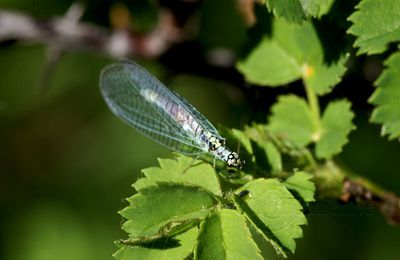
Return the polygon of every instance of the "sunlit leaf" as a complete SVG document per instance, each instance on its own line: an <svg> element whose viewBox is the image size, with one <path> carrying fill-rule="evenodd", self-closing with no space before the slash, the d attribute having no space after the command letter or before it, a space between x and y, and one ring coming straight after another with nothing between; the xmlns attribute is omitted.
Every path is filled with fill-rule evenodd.
<svg viewBox="0 0 400 260"><path fill-rule="evenodd" d="M320 8L318 15L318 17L320 17L329 13L329 12L332 8L335 3L336 0L325 0L326 4L321 5Z"/></svg>
<svg viewBox="0 0 400 260"><path fill-rule="evenodd" d="M141 178L133 185L135 189L139 191L144 188L157 182L165 182L184 183L196 185L204 188L220 196L222 195L219 181L215 172L211 165L187 156L178 156L176 160L170 159L158 159L160 167L152 167L142 170L146 178Z"/></svg>
<svg viewBox="0 0 400 260"><path fill-rule="evenodd" d="M350 102L342 100L330 103L324 112L320 124L318 119L314 118L305 100L299 97L292 95L278 97L278 101L272 108L272 114L269 121L269 129L273 132L283 135L283 137L289 139L297 145L303 147L313 142L316 143L316 155L320 158L329 158L340 152L342 148L348 141L348 135L354 128L352 121L354 115L350 108Z"/></svg>
<svg viewBox="0 0 400 260"><path fill-rule="evenodd" d="M340 100L329 103L323 114L321 126L321 138L317 141L316 148L316 153L317 157L322 158L329 158L341 151L343 146L348 142L348 134L355 128L352 122L354 115L350 108L351 104L345 100Z"/></svg>
<svg viewBox="0 0 400 260"><path fill-rule="evenodd" d="M195 258L198 259L255 259L263 259L260 254L260 251L255 243L252 239L244 217L234 210L223 209L208 216L202 224L195 253Z"/></svg>
<svg viewBox="0 0 400 260"><path fill-rule="evenodd" d="M245 185L242 189L249 190L249 195L244 198L242 203L239 199L239 207L244 211L246 215L256 228L268 238L274 241L273 246L282 248L289 251L294 252L296 247L295 238L302 238L302 230L299 225L306 225L307 221L302 211L302 206L285 187L282 183L275 179L258 179Z"/></svg>
<svg viewBox="0 0 400 260"><path fill-rule="evenodd" d="M357 54L369 54L369 55L383 52L388 48L388 44L392 42L400 41L400 25L399 21L400 5L400 1L396 0L362 0L357 7L358 11L354 12L348 19L354 23L347 32L357 36L357 40L355 41L354 45L359 48Z"/></svg>
<svg viewBox="0 0 400 260"><path fill-rule="evenodd" d="M370 102L376 106L371 116L371 122L382 124L382 135L389 135L389 139L400 138L400 51L398 51L391 55L385 62L386 68L376 82L377 88L371 97Z"/></svg>
<svg viewBox="0 0 400 260"><path fill-rule="evenodd" d="M119 213L127 220L122 227L131 237L141 236L139 237L152 236L160 232L161 228L172 221L179 221L197 218L202 219L208 214L208 210L216 204L213 196L208 192L199 187L172 183L158 183L157 186L151 186L141 189L140 192L127 199L131 204Z"/></svg>
<svg viewBox="0 0 400 260"><path fill-rule="evenodd" d="M305 172L299 171L301 172L295 172L295 174L291 176L283 183L287 189L288 189L293 192L294 192L301 197L303 201L307 202L311 202L316 200L314 198L315 188L315 184L311 181L312 175Z"/></svg>
<svg viewBox="0 0 400 260"><path fill-rule="evenodd" d="M347 54L342 54L333 61L327 62L324 57L327 46L323 46L315 29L311 22L305 22L301 25L293 24L288 23L280 19L274 19L272 26L272 32L271 36L266 36L252 49L249 54L237 63L237 68L245 77L247 81L259 85L274 87L286 84L302 78L306 84L314 89L317 94L322 95L328 93L334 85L339 82L346 69L344 65L348 56Z"/></svg>
<svg viewBox="0 0 400 260"><path fill-rule="evenodd" d="M305 100L295 95L288 95L284 96L280 96L277 103L272 108L272 114L269 120L269 130L283 135L299 146L307 146L313 139L313 134L318 131L317 125Z"/></svg>
<svg viewBox="0 0 400 260"><path fill-rule="evenodd" d="M308 18L317 16L321 8L327 4L327 0L266 0L266 4L269 10L272 10L276 16L282 17L286 19L287 21L300 23Z"/></svg>
<svg viewBox="0 0 400 260"><path fill-rule="evenodd" d="M245 58L237 63L237 68L245 77L247 81L255 84L269 86L273 87L283 85L301 78L302 75L298 65L295 60L292 60L291 55L286 52L277 42L265 37Z"/></svg>

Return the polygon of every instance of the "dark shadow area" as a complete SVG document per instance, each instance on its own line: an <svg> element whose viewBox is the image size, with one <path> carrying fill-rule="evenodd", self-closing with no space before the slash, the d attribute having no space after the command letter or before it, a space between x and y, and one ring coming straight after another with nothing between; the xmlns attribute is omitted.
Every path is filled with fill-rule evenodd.
<svg viewBox="0 0 400 260"><path fill-rule="evenodd" d="M264 37L270 37L272 34L272 23L273 17L263 5L255 4L254 7L254 13L256 17L256 23L252 27L248 29L248 39L239 53L238 59L245 58L250 51L254 49Z"/></svg>
<svg viewBox="0 0 400 260"><path fill-rule="evenodd" d="M141 243L140 246L143 247L151 249L169 249L178 247L181 245L178 239L167 237L166 238L162 238L152 241L148 243Z"/></svg>
<svg viewBox="0 0 400 260"><path fill-rule="evenodd" d="M336 0L328 13L321 17L319 20L315 19L312 20L318 36L321 41L324 53L324 60L327 65L329 65L338 61L340 57L350 50L356 38L346 32L351 25L351 22L347 20L350 14L354 12L354 7L360 0Z"/></svg>

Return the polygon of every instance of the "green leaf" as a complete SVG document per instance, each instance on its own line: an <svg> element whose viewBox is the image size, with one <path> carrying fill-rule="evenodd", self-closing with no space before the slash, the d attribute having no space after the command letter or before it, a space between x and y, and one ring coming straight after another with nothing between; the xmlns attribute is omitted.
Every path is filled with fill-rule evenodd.
<svg viewBox="0 0 400 260"><path fill-rule="evenodd" d="M345 72L346 68L345 64L348 58L348 54L346 54L341 56L339 60L329 65L324 62L317 62L313 65L305 65L303 68L304 73L303 79L305 83L309 86L313 88L318 95L323 95L330 92L333 86L340 82L342 76Z"/></svg>
<svg viewBox="0 0 400 260"><path fill-rule="evenodd" d="M271 108L272 114L269 120L269 131L281 134L292 141L299 146L307 146L313 139L313 135L317 133L318 131L317 125L305 100L295 95L288 95L284 96L280 96L277 103Z"/></svg>
<svg viewBox="0 0 400 260"><path fill-rule="evenodd" d="M314 197L315 189L315 184L311 181L312 175L305 172L299 171L301 172L295 172L295 174L291 176L283 183L287 189L294 192L299 195L302 199L302 200L306 202L310 202L315 201Z"/></svg>
<svg viewBox="0 0 400 260"><path fill-rule="evenodd" d="M254 152L255 159L258 166L276 176L278 174L282 171L282 160L281 155L278 150L274 145L273 143L269 141L259 140L257 141L252 141L252 145Z"/></svg>
<svg viewBox="0 0 400 260"><path fill-rule="evenodd" d="M351 104L345 100L342 100L329 103L323 115L321 125L321 137L316 145L316 154L318 158L322 158L327 159L340 152L341 152L342 148L348 141L348 134L355 128L352 122L354 115L350 108Z"/></svg>
<svg viewBox="0 0 400 260"><path fill-rule="evenodd" d="M184 259L192 253L198 234L198 228L193 228L188 231L173 238L169 238L169 237L164 240L156 241L151 244L147 246L123 246L113 255L115 259L121 260L144 259L149 260L172 259Z"/></svg>
<svg viewBox="0 0 400 260"><path fill-rule="evenodd" d="M122 245L134 246L137 245L147 245L147 246L151 243L176 236L181 234L194 227L199 225L201 219L188 219L190 220L176 221L172 221L168 223L159 229L159 232L153 235L144 237L138 236L133 237L123 240L116 241L116 244L121 246Z"/></svg>
<svg viewBox="0 0 400 260"><path fill-rule="evenodd" d="M302 74L298 64L292 59L292 55L286 52L286 50L280 46L280 44L272 39L265 37L249 54L245 59L240 60L237 64L237 68L245 77L248 82L260 85L270 86L273 87L283 85L301 78Z"/></svg>
<svg viewBox="0 0 400 260"><path fill-rule="evenodd" d="M160 167L152 167L142 170L142 171L146 177L140 179L132 186L138 191L149 186L157 182L168 182L192 184L206 189L219 196L222 196L219 180L212 166L199 160L196 160L190 157L180 156L175 160L169 159L158 159Z"/></svg>
<svg viewBox="0 0 400 260"><path fill-rule="evenodd" d="M316 17L318 14L321 8L325 6L328 0L266 0L266 4L268 9L273 11L276 16L285 18L287 21L300 23L305 20L311 17Z"/></svg>
<svg viewBox="0 0 400 260"><path fill-rule="evenodd" d="M244 134L250 138L256 164L260 168L269 172L273 175L279 174L282 170L282 158L280 152L271 140L270 135L265 125L258 124L254 124L251 126L245 126Z"/></svg>
<svg viewBox="0 0 400 260"><path fill-rule="evenodd" d="M278 132L275 133L269 130L269 125L261 124L253 124L250 126L246 126L245 131L246 133L251 139L261 143L267 142L273 145L278 154L274 155L275 151L271 153L267 152L267 159L271 166L267 166L267 169L271 170L272 174L278 173L285 170L292 171L294 167L300 167L304 166L309 165L311 155L310 151L295 144L289 139L283 135ZM260 164L257 152L255 148L252 148L255 150L254 154L258 163Z"/></svg>
<svg viewBox="0 0 400 260"><path fill-rule="evenodd" d="M301 79L309 86L313 88L317 94L322 95L328 93L334 85L339 82L346 69L344 65L349 55L345 54L340 54L338 58L329 64L324 60L324 56L327 46L323 46L315 29L311 22L306 22L301 25L291 24L279 19L274 19L272 26L272 33L270 37L265 36L251 51L247 56L239 61L236 66L239 71L244 75L247 81L255 84L274 87L286 84Z"/></svg>
<svg viewBox="0 0 400 260"><path fill-rule="evenodd" d="M271 244L279 250L280 248L294 252L296 245L294 239L302 237L302 230L299 226L308 223L302 211L302 206L285 187L282 183L275 179L257 179L245 185L243 189L249 191L249 196L244 197L242 203L238 198L238 207L242 209L248 218L255 226L255 227L269 239L275 242Z"/></svg>
<svg viewBox="0 0 400 260"><path fill-rule="evenodd" d="M350 131L354 129L352 122L354 115L350 108L350 102L343 100L330 103L324 112L323 116L320 124L318 119L314 119L312 114L305 100L293 95L280 96L277 103L272 108L272 114L269 120L269 125L268 129L273 132L282 135L301 147L306 146L312 142L316 142L316 153L317 157L327 159L340 152L342 148L348 141L347 137Z"/></svg>
<svg viewBox="0 0 400 260"><path fill-rule="evenodd" d="M326 4L322 5L320 9L318 14L318 18L319 18L327 14L331 11L332 8L335 3L336 0L325 0Z"/></svg>
<svg viewBox="0 0 400 260"><path fill-rule="evenodd" d="M371 122L382 124L382 135L388 134L390 140L400 137L400 51L398 51L391 55L385 62L386 68L374 84L378 87L368 101L376 106L371 116Z"/></svg>
<svg viewBox="0 0 400 260"><path fill-rule="evenodd" d="M122 227L131 237L150 237L160 232L164 226L171 222L188 220L197 218L200 219L205 217L208 213L209 209L213 207L216 203L215 198L210 193L199 187L181 184L167 183L158 183L157 186L151 186L141 189L140 192L127 199L131 205L119 212L127 220Z"/></svg>
<svg viewBox="0 0 400 260"><path fill-rule="evenodd" d="M362 0L357 7L358 11L354 12L348 19L353 22L353 24L348 31L350 33L358 37L354 44L355 47L359 47L357 54L362 54L366 53L370 55L384 52L388 48L388 44L392 42L400 41L400 24L399 20L400 6L400 1L396 0Z"/></svg>
<svg viewBox="0 0 400 260"><path fill-rule="evenodd" d="M234 210L223 209L221 210L209 215L202 224L195 253L195 259L222 259L220 260L229 259L263 259L260 254L260 251L255 243L252 239L244 217Z"/></svg>

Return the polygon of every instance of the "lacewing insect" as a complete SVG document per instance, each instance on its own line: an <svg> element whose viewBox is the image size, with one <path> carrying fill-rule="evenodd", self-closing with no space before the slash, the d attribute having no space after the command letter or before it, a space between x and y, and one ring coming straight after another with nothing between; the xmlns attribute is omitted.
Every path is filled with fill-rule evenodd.
<svg viewBox="0 0 400 260"><path fill-rule="evenodd" d="M102 70L100 78L100 87L102 95L111 111L118 117L141 133L159 143L177 152L188 155L198 155L202 153L208 153L232 166L239 168L243 167L244 161L240 159L238 154L232 151L225 146L225 139L221 137L215 127L201 114L190 104L176 93L169 89L146 70L134 62L127 60L123 60L118 63L112 64L107 66Z"/></svg>

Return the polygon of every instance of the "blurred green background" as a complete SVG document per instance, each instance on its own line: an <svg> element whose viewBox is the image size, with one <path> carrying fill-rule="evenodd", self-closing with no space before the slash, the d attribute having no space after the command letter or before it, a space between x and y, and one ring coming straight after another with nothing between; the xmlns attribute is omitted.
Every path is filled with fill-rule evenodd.
<svg viewBox="0 0 400 260"><path fill-rule="evenodd" d="M158 164L156 157L172 157L168 150L140 135L115 117L106 107L99 93L98 79L101 68L114 61L96 53L66 53L58 64L45 94L41 92L41 82L46 62L46 47L41 45L8 42L0 44L0 258L37 260L58 259L112 259L111 254L115 251L114 240L125 237L120 228L122 219L116 212L127 204L122 200L134 193L131 185L140 175L140 169ZM229 0L208 1L199 5L194 14L200 19L198 35L189 41L174 47L157 60L138 60L169 86L184 96L214 123L238 128L250 120L264 121L269 107L277 95L293 89L275 90L247 86L233 68L223 69L207 65L204 59L211 50L221 47L236 53L246 40L245 26L235 8L234 2ZM297 253L289 258L296 259L398 259L400 231L386 223L378 213L370 209L352 209L341 213L331 209L337 204L327 201L325 209L309 213L309 226L304 227L304 238L298 240ZM339 160L353 170L400 194L399 154L400 146L399 142L389 142L379 136L379 126L368 124L371 108L366 102L373 89L364 69L372 61L364 58L354 68L329 98L346 96L354 103L353 108L357 114L355 121L357 128L353 133ZM35 17L46 19L65 13L73 1L0 0L0 9L23 11ZM114 1L86 1L86 12L82 20L105 27L109 26L109 11ZM132 14L139 9L137 26L147 29L151 27L158 7L154 1L124 1ZM172 6L180 1L160 1Z"/></svg>

